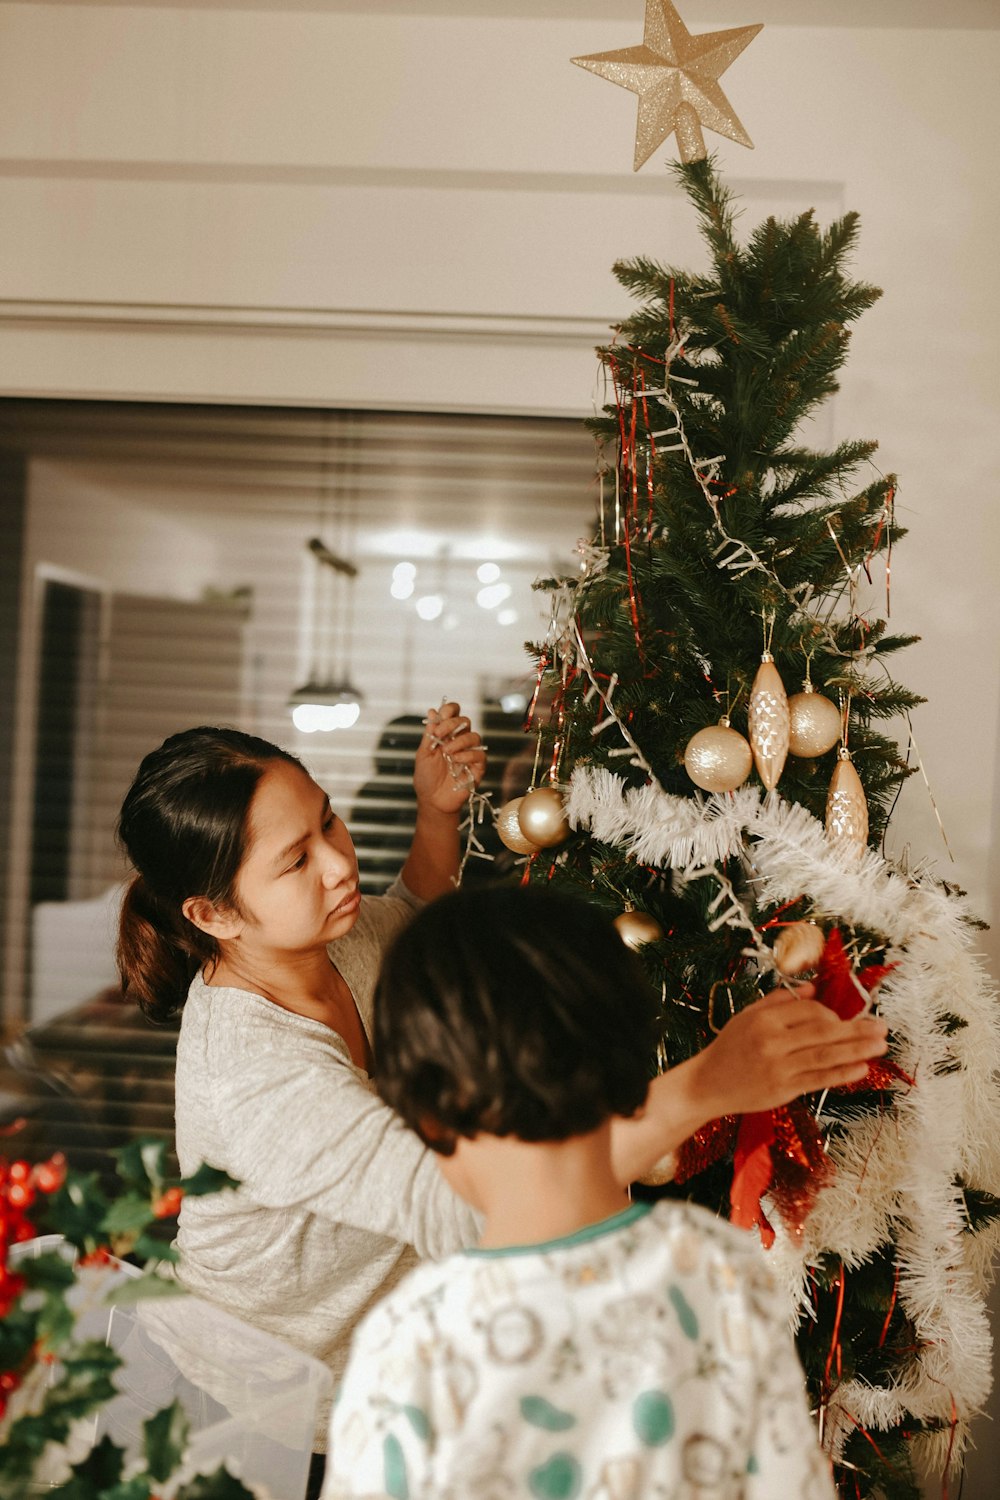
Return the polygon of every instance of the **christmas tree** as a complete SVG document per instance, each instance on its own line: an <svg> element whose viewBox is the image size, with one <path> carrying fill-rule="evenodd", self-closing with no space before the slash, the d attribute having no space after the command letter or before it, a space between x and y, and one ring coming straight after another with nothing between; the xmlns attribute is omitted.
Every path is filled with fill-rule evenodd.
<svg viewBox="0 0 1000 1500"><path fill-rule="evenodd" d="M659 1067L678 1062L706 1045L729 1016L792 975L814 976L822 999L846 1016L873 1002L891 1026L891 1052L862 1082L760 1117L714 1122L684 1146L657 1191L685 1196L758 1229L797 1319L799 1349L825 1445L844 1496L916 1497L919 1468L953 1469L990 1384L990 1341L983 1296L996 1234L998 1029L993 990L974 953L974 926L956 890L884 857L882 836L908 765L899 743L917 697L896 681L890 665L912 637L888 629L890 550L903 534L894 516L895 479L874 465L874 441L844 441L826 453L804 445L804 423L836 388L852 324L880 295L846 271L859 228L853 213L822 230L809 211L786 223L770 218L739 243L730 196L704 158L675 169L704 231L709 268L692 274L639 258L614 269L639 306L600 353L610 399L592 424L598 449L599 515L574 577L548 580L553 622L536 650L537 686L528 721L539 742L532 791L500 812L501 838L525 855L525 877L575 888L613 913L661 996Z"/></svg>

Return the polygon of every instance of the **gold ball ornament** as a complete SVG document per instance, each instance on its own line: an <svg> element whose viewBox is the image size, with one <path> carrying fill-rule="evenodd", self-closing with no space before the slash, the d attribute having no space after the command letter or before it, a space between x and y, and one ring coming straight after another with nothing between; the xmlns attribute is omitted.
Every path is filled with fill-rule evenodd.
<svg viewBox="0 0 1000 1500"><path fill-rule="evenodd" d="M663 930L658 922L647 913L635 910L627 910L614 917L613 923L624 943L633 950L637 950L647 944L663 937Z"/></svg>
<svg viewBox="0 0 1000 1500"><path fill-rule="evenodd" d="M789 753L796 757L809 759L822 755L834 747L841 735L841 715L837 706L807 683L801 693L793 695L788 701L789 723Z"/></svg>
<svg viewBox="0 0 1000 1500"><path fill-rule="evenodd" d="M519 821L519 811L523 798L519 797L508 802L499 811L496 818L497 833L502 843L513 852L520 854L528 854L537 852L538 846L526 837L522 832Z"/></svg>
<svg viewBox="0 0 1000 1500"><path fill-rule="evenodd" d="M771 792L778 783L789 748L789 713L787 696L779 673L769 652L765 652L751 688L748 711L749 739L757 771L766 789Z"/></svg>
<svg viewBox="0 0 1000 1500"><path fill-rule="evenodd" d="M776 965L780 973L785 976L794 976L816 967L822 954L825 938L823 930L815 923L807 921L792 922L780 931L773 948Z"/></svg>
<svg viewBox="0 0 1000 1500"><path fill-rule="evenodd" d="M846 748L842 747L830 784L827 800L825 825L828 841L853 848L859 853L867 844L869 823L867 804L862 784Z"/></svg>
<svg viewBox="0 0 1000 1500"><path fill-rule="evenodd" d="M570 826L566 817L562 794L556 787L542 786L531 791L522 798L518 810L518 823L522 834L534 847L543 848L555 846L563 842L570 834Z"/></svg>
<svg viewBox="0 0 1000 1500"><path fill-rule="evenodd" d="M752 750L746 739L730 727L728 719L724 718L719 724L699 731L689 740L684 757L685 770L693 782L703 789L712 792L724 792L736 789L748 778L753 762Z"/></svg>
<svg viewBox="0 0 1000 1500"><path fill-rule="evenodd" d="M646 1186L661 1186L673 1181L675 1176L677 1164L677 1157L675 1152L670 1152L661 1158L638 1179Z"/></svg>

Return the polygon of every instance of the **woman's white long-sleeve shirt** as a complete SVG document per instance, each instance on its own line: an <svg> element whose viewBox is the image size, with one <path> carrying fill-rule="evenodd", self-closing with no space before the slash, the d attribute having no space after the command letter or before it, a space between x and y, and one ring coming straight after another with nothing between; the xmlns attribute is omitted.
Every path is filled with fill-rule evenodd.
<svg viewBox="0 0 1000 1500"><path fill-rule="evenodd" d="M376 1095L367 1074L352 1062L345 1042L323 1023L296 1015L250 991L206 985L199 974L192 982L185 1005L177 1052L175 1136L182 1174L191 1174L202 1161L223 1169L242 1184L238 1190L184 1200L177 1238L180 1278L187 1289L323 1361L339 1379L354 1327L362 1315L422 1258L441 1258L477 1240L474 1214L445 1184L429 1152ZM373 1030L373 991L382 952L418 903L398 881L384 897L364 897L355 928L331 947L331 958L351 990L370 1044ZM317 1433L324 1435L329 1410L320 1412Z"/></svg>

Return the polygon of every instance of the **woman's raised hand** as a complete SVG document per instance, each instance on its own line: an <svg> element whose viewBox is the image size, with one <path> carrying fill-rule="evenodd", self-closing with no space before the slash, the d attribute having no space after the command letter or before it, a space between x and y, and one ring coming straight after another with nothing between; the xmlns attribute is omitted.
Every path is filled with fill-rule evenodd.
<svg viewBox="0 0 1000 1500"><path fill-rule="evenodd" d="M482 780L486 764L486 751L477 732L472 729L469 718L464 716L457 702L444 702L440 708L430 710L427 716L426 729L416 753L413 781L420 810L454 814L461 810L473 789Z"/></svg>

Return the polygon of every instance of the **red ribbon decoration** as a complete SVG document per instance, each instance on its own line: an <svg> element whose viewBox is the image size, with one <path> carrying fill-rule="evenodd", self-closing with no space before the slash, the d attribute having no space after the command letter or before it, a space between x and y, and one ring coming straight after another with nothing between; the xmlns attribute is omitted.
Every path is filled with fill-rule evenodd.
<svg viewBox="0 0 1000 1500"><path fill-rule="evenodd" d="M730 1190L730 1220L744 1229L758 1229L765 1249L774 1244L774 1232L759 1202L769 1192L787 1230L800 1236L820 1191L834 1171L813 1112L798 1100L779 1109L741 1116L733 1160L733 1181ZM837 926L828 933L816 972L816 999L844 1021L864 1010L868 996L895 966L873 963L864 969L853 969ZM861 1084L846 1088L887 1088L888 1080L899 1079L911 1085L914 1081L891 1061L871 1065Z"/></svg>
<svg viewBox="0 0 1000 1500"><path fill-rule="evenodd" d="M819 1192L834 1170L823 1148L822 1135L813 1113L798 1099L786 1107L744 1115L739 1123L734 1154L734 1173L730 1191L731 1221L743 1228L758 1228L766 1248L774 1242L774 1232L761 1207L762 1194L769 1192L788 1230L800 1235ZM839 928L832 928L826 939L814 981L816 998L845 1021L866 1007L866 997L895 966L873 964L855 972L845 951ZM869 1072L860 1083L847 1088L886 1088L894 1078L912 1085L914 1081L892 1062L881 1061L869 1066Z"/></svg>

